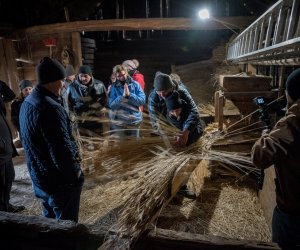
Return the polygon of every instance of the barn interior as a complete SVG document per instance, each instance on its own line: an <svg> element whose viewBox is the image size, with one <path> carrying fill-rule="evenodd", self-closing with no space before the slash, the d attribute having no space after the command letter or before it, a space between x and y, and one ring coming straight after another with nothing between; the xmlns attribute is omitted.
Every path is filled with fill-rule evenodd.
<svg viewBox="0 0 300 250"><path fill-rule="evenodd" d="M75 134L80 149L85 180L81 197L79 223L50 219L42 217L40 200L34 196L30 178L26 165L26 157L17 131L10 122L10 104L6 104L7 116L19 154L14 160L16 175L11 194L11 203L25 206L26 210L18 213L0 212L0 244L6 249L243 249L280 249L278 245L271 242L271 219L275 204L274 169L269 167L264 173L264 181L261 187L261 171L252 165L250 157L251 148L266 127L264 114L268 113L268 126L273 126L284 114L282 110L286 104L284 96L285 82L289 74L299 66L300 34L300 2L296 0L241 0L187 1L165 0L67 1L12 1L0 0L0 79L9 85L15 93L19 93L18 81L26 79L37 85L36 67L41 59L46 56L57 59L65 66L72 64L77 71L81 65L90 65L94 76L108 86L113 67L125 60L137 59L139 63L138 69L145 77L145 95L149 96L156 71L178 75L191 94L197 105L205 125L205 133L198 142L184 150L173 149L172 140L177 131L162 120L163 136L152 137L147 104L143 113L141 139L121 141L109 134L109 127L105 136ZM180 187L185 182L198 197L192 200L176 195ZM198 11L206 7L211 13L210 18L203 20L198 16ZM109 124L109 119L99 119L99 123ZM266 104L262 105L258 100L263 100Z"/></svg>

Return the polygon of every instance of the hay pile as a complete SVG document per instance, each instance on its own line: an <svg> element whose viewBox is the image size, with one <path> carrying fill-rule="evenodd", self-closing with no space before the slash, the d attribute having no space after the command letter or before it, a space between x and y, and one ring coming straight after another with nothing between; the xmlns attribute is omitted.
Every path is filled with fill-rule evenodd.
<svg viewBox="0 0 300 250"><path fill-rule="evenodd" d="M202 159L222 162L229 166L241 177L257 171L250 164L250 156L212 150L211 146L218 140L226 138L226 134L218 132L215 124L207 127L205 135L196 143L190 147L180 151L172 146L176 129L162 121L161 125L163 133L159 136L152 136L150 126L145 124L142 129L142 136L141 140L129 139L122 142L113 136L91 137L78 136L86 179L82 192L79 222L92 225L103 233L114 232L114 236L110 238L102 247L108 249L115 247L130 247L146 229L154 226L185 231L219 235L236 238L260 239L268 240L266 226L263 222L262 214L255 199L255 194L244 187L238 189L235 183L232 188L232 183L222 186L223 179L211 182L211 187L207 185L211 173L203 164L198 166L191 177L188 186L196 192L199 196L196 201L183 200L181 205L164 207L170 202L170 182L177 168L187 163L197 165ZM40 206L34 203L30 214L40 214ZM258 232L254 233L252 228L247 225L256 225L263 229L262 234ZM236 200L229 199L240 196L243 202L236 206ZM249 220L250 218L258 218L252 224ZM173 218L174 210L181 211ZM242 210L247 208L246 215L242 214ZM169 222L164 218L171 217ZM238 223L229 227L230 223ZM235 208L242 209L236 212ZM244 232L240 235L236 232ZM212 201L208 198L214 197ZM257 222L261 220L261 225ZM252 205L248 204L252 201Z"/></svg>

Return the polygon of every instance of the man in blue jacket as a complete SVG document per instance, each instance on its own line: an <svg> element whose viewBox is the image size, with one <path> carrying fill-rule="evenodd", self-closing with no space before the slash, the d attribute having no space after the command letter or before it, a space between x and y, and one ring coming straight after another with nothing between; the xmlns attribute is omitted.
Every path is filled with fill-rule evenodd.
<svg viewBox="0 0 300 250"><path fill-rule="evenodd" d="M99 123L99 122L96 118L102 119L105 117L103 110L107 103L107 91L103 82L94 78L91 69L88 65L84 65L79 68L78 77L68 87L67 92L69 104L69 109L75 116L80 117L84 112L87 116L92 118L89 122L89 120L80 121L78 125L81 131L82 132L87 135L92 135L92 131L98 134L98 135L103 133L104 124Z"/></svg>
<svg viewBox="0 0 300 250"><path fill-rule="evenodd" d="M79 208L81 191L84 179L80 166L80 160L78 147L72 134L71 122L61 102L60 96L66 74L64 67L57 61L46 56L37 67L38 84L31 94L27 97L22 105L20 113L20 124L22 141L26 155L27 165L33 184L35 195L42 200L43 210L44 217L66 220L78 221Z"/></svg>

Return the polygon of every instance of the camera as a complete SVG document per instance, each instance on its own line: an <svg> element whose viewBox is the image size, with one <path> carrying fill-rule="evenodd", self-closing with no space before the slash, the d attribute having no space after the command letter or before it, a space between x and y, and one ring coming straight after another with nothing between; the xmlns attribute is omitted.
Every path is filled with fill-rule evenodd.
<svg viewBox="0 0 300 250"><path fill-rule="evenodd" d="M259 106L264 106L265 104L265 99L262 97L257 97L253 99L255 104Z"/></svg>
<svg viewBox="0 0 300 250"><path fill-rule="evenodd" d="M267 105L264 97L255 97L253 100L255 104L260 108L258 109L259 115L259 119L264 123L268 130L269 129L271 128L271 119L268 108L268 105Z"/></svg>

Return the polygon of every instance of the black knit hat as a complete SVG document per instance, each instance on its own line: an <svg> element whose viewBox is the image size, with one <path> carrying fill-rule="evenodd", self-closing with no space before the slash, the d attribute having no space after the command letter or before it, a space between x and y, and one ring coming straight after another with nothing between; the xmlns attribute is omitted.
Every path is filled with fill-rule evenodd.
<svg viewBox="0 0 300 250"><path fill-rule="evenodd" d="M167 110L169 112L171 111L182 107L182 101L179 96L179 93L176 91L175 91L165 99Z"/></svg>
<svg viewBox="0 0 300 250"><path fill-rule="evenodd" d="M59 80L61 80L65 78L66 77L66 73L65 69L62 64L55 59L52 59L48 57L44 57L40 62L40 63L37 67L37 72L38 84L45 84Z"/></svg>
<svg viewBox="0 0 300 250"><path fill-rule="evenodd" d="M31 81L27 80L21 80L19 83L19 87L21 91L25 88L28 87L33 87L33 83Z"/></svg>
<svg viewBox="0 0 300 250"><path fill-rule="evenodd" d="M157 72L155 76L154 83L154 87L155 91L165 91L170 89L175 86L174 85L169 75L165 74L161 72Z"/></svg>
<svg viewBox="0 0 300 250"><path fill-rule="evenodd" d="M92 76L92 71L90 67L91 66L85 65L81 66L80 65L79 72L79 73L83 74L87 74L91 76Z"/></svg>
<svg viewBox="0 0 300 250"><path fill-rule="evenodd" d="M289 96L295 101L299 99L300 97L300 68L295 70L288 76L286 83L286 90Z"/></svg>
<svg viewBox="0 0 300 250"><path fill-rule="evenodd" d="M71 65L67 65L66 68L66 73L67 77L70 76L75 75L76 74L73 66Z"/></svg>

